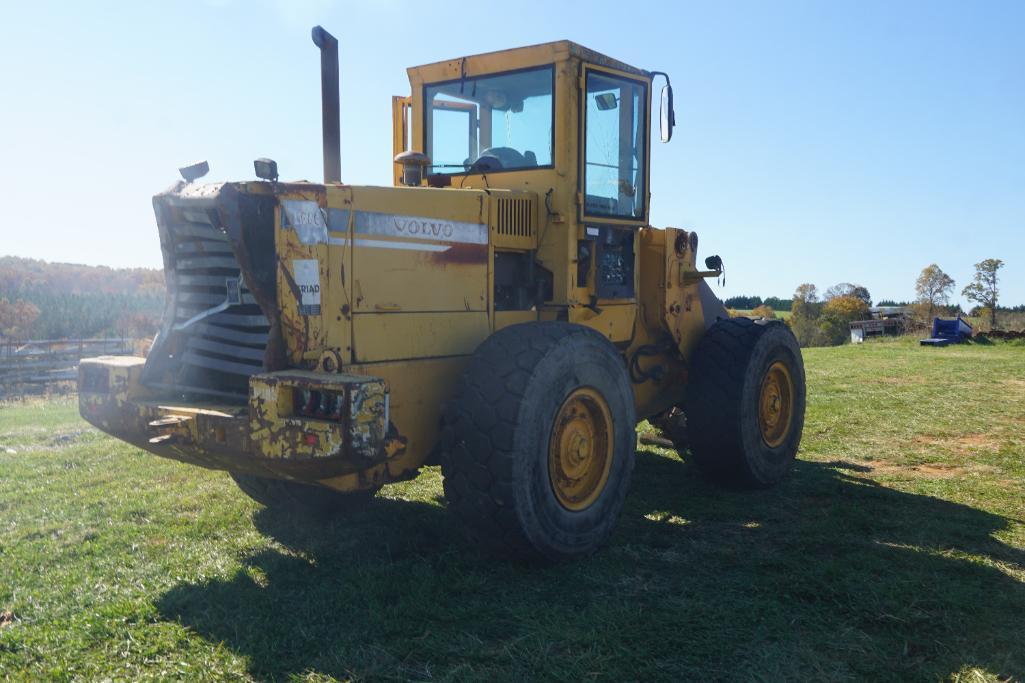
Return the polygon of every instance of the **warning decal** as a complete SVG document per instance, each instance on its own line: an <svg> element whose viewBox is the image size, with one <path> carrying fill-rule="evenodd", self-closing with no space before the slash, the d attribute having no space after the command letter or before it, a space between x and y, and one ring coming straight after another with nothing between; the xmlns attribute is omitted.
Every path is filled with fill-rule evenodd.
<svg viewBox="0 0 1025 683"><path fill-rule="evenodd" d="M292 261L292 267L295 280L300 292L299 312L304 315L321 315L321 289L319 269L319 263L317 259L297 259Z"/></svg>

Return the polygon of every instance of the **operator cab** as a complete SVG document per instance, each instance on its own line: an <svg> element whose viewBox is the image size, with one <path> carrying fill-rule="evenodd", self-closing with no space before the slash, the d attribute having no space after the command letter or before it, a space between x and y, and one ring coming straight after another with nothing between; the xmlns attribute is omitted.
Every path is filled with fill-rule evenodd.
<svg viewBox="0 0 1025 683"><path fill-rule="evenodd" d="M557 42L467 57L408 69L413 97L395 99L401 103L401 116L396 117L395 153L415 150L426 171L424 183L439 186L502 188L556 193L556 199L576 207L554 207L582 221L646 224L648 209L648 148L650 137L650 91L653 77L662 73L640 70L566 40ZM671 120L663 123L663 140L671 129ZM403 182L397 170L396 183Z"/></svg>

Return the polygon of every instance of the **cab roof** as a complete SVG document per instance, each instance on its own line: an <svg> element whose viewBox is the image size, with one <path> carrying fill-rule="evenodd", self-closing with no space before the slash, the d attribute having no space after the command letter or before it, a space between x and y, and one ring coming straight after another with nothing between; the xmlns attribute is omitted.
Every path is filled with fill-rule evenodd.
<svg viewBox="0 0 1025 683"><path fill-rule="evenodd" d="M501 69L503 64L508 64L510 69L527 64L540 65L577 57L585 62L614 69L646 78L651 78L651 72L637 68L569 40L561 40L528 46L464 56L408 68L408 74L413 79L428 82L434 80L436 75L441 73L462 72L471 77L476 75Z"/></svg>

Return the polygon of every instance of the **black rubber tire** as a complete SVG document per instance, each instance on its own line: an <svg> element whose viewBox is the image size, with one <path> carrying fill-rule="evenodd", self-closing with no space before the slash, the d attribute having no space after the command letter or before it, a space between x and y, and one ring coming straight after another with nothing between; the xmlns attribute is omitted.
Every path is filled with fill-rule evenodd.
<svg viewBox="0 0 1025 683"><path fill-rule="evenodd" d="M719 321L709 329L697 347L691 367L684 407L690 451L701 471L719 483L746 488L761 488L775 485L789 473L798 450L803 430L806 396L804 365L799 345L788 327L780 321L756 321L746 318L734 318ZM758 404L762 381L769 367L779 360L790 372L794 387L792 423L784 441L776 447L770 447L763 438L758 420Z"/></svg>
<svg viewBox="0 0 1025 683"><path fill-rule="evenodd" d="M254 500L268 508L306 515L331 515L355 511L367 505L380 489L380 486L370 489L345 493L319 486L234 472L229 472L230 476L244 493Z"/></svg>
<svg viewBox="0 0 1025 683"><path fill-rule="evenodd" d="M590 553L609 538L621 511L634 467L636 422L632 389L623 358L605 337L587 327L561 322L533 322L504 328L487 339L474 353L445 411L441 444L441 461L447 504L483 548L503 556L526 560L558 561ZM548 446L554 420L567 397L582 386L596 390L606 402L612 424L612 460L606 482L595 501L583 510L571 511L560 504L553 489L548 464Z"/></svg>

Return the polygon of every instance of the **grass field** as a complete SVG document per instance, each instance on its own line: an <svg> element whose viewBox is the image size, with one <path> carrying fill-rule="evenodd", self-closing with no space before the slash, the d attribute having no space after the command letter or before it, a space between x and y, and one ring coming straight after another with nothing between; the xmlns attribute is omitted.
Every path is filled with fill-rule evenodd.
<svg viewBox="0 0 1025 683"><path fill-rule="evenodd" d="M790 310L778 310L774 312L776 318L784 321L790 318L792 314ZM752 310L737 309L736 312L740 315L747 316L751 316Z"/></svg>
<svg viewBox="0 0 1025 683"><path fill-rule="evenodd" d="M439 472L433 469L414 482L387 488L368 510L347 519L305 527L260 508L240 494L226 475L164 461L105 437L78 419L75 404L66 400L4 405L0 417L0 678L15 679L506 680L993 680L1025 680L1025 347L1008 344L927 349L890 339L857 346L805 350L810 396L802 458L789 481L775 490L748 494L719 490L701 480L691 465L668 452L641 446L632 492L612 544L585 561L545 569L493 562L466 543L443 507Z"/></svg>

